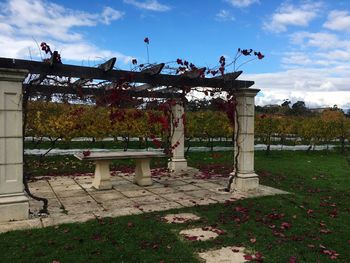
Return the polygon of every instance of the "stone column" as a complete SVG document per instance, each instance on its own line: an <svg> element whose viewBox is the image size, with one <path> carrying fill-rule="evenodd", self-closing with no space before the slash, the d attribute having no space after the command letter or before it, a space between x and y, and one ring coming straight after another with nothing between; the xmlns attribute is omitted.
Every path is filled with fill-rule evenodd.
<svg viewBox="0 0 350 263"><path fill-rule="evenodd" d="M235 128L235 139L239 138L234 144L235 157L234 159L238 161L236 179L235 177L233 188L237 190L245 191L255 189L259 186L259 179L254 170L254 118L255 106L254 99L259 90L257 89L250 89L246 88L235 92L237 106Z"/></svg>
<svg viewBox="0 0 350 263"><path fill-rule="evenodd" d="M184 134L185 133L183 120L184 112L184 108L180 102L178 102L172 107L172 111L173 119L171 125L171 130L172 134L171 143L172 146L176 145L172 152L172 156L171 160L168 164L169 170L175 173L187 172L187 161L184 155L184 143L185 139Z"/></svg>
<svg viewBox="0 0 350 263"><path fill-rule="evenodd" d="M22 105L22 83L28 72L24 70L16 70L0 68L0 221L18 220L27 219L29 215L29 204L28 199L24 192L23 177L23 158Z"/></svg>

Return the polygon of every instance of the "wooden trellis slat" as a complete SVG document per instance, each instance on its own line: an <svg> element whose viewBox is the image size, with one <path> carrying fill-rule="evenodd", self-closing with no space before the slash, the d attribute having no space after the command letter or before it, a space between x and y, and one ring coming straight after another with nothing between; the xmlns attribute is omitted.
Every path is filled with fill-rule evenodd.
<svg viewBox="0 0 350 263"><path fill-rule="evenodd" d="M73 87L64 86L50 85L34 85L24 84L23 87L28 93L33 95L38 93L46 95L53 94L65 94L78 95L78 90ZM150 91L144 90L140 91L126 90L124 91L117 91L120 93L125 92L129 96L133 97L146 98L178 98L182 97L182 93L165 93L157 91ZM111 94L114 90L106 90L102 88L81 88L81 93L88 96L99 96Z"/></svg>

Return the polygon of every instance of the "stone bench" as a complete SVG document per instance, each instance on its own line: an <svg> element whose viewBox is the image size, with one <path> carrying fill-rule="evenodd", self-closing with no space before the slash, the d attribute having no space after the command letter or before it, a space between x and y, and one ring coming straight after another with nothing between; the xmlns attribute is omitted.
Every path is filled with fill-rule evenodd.
<svg viewBox="0 0 350 263"><path fill-rule="evenodd" d="M134 159L136 163L134 182L141 186L145 186L152 185L152 182L150 168L150 160L153 158L164 157L168 157L164 153L150 152L139 152L128 151L124 152L92 152L88 155L84 155L83 153L73 155L80 160L92 161L96 164L94 178L92 186L97 189L102 190L111 189L112 185L109 165L113 160L126 159Z"/></svg>

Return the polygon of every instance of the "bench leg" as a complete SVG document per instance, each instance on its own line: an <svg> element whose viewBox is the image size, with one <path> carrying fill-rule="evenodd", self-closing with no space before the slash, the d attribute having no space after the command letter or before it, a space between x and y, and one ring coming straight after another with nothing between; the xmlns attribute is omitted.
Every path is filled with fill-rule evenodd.
<svg viewBox="0 0 350 263"><path fill-rule="evenodd" d="M110 171L109 167L110 161L95 161L95 166L96 164L94 178L92 186L96 189L101 190L113 189L112 188L112 184L111 180Z"/></svg>
<svg viewBox="0 0 350 263"><path fill-rule="evenodd" d="M148 158L146 159L137 159L135 160L136 164L135 175L134 182L139 185L142 186L147 186L152 185L152 182L150 168L150 159Z"/></svg>

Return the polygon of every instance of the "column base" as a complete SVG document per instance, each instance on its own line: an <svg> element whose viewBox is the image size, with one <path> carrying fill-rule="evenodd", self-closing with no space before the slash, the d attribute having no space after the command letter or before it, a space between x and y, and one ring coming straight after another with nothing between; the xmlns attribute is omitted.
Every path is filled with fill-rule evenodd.
<svg viewBox="0 0 350 263"><path fill-rule="evenodd" d="M147 179L147 177L141 178L138 177L137 179L136 176L134 179L134 183L140 186L149 186L153 184L152 179L148 177Z"/></svg>
<svg viewBox="0 0 350 263"><path fill-rule="evenodd" d="M112 184L110 180L105 180L107 181L100 181L98 182L94 181L92 185L92 187L96 189L97 190L111 190L112 188Z"/></svg>
<svg viewBox="0 0 350 263"><path fill-rule="evenodd" d="M237 177L234 178L233 187L234 190L245 191L253 190L258 188L259 186L259 179L257 174L253 173L249 174L238 174Z"/></svg>
<svg viewBox="0 0 350 263"><path fill-rule="evenodd" d="M187 160L185 159L172 159L168 164L168 168L171 172L176 173L186 172L187 170Z"/></svg>
<svg viewBox="0 0 350 263"><path fill-rule="evenodd" d="M29 218L29 200L27 196L23 193L20 193L16 194L0 195L0 222L5 222L15 220L24 220Z"/></svg>

